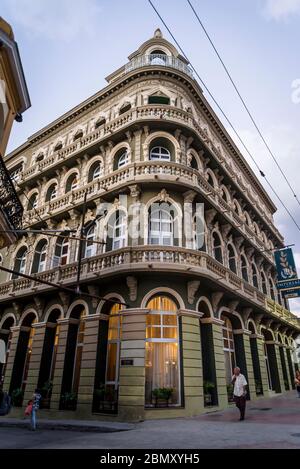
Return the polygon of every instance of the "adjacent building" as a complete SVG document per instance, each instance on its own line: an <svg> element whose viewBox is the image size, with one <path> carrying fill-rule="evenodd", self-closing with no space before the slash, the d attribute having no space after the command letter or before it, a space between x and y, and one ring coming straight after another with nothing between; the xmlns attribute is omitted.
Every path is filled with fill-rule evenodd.
<svg viewBox="0 0 300 469"><path fill-rule="evenodd" d="M21 121L23 112L30 107L30 101L24 75L17 44L14 39L13 32L9 24L0 17L0 230L8 230L7 233L0 232L0 247L3 247L17 240L15 233L8 231L21 228L22 214L22 207L4 164L3 159L14 119Z"/></svg>
<svg viewBox="0 0 300 469"><path fill-rule="evenodd" d="M273 220L275 206L205 98L188 63L158 30L129 57L129 62L108 77L106 87L32 136L5 159L13 179L18 182L24 207L24 226L31 229L58 229L62 231L57 237L30 233L3 251L3 264L9 268L57 284L57 288L29 279L1 274L0 295L0 336L8 344L4 386L13 394L16 405L13 416L20 412L37 386L41 389L43 397L41 415L49 417L135 420L192 415L229 405L232 395L230 384L233 366L239 365L249 382L249 399L285 392L294 387L294 341L300 330L297 318L289 310L277 290L273 249L285 244ZM79 267L81 296L64 291L60 287L76 288ZM81 250L81 265L77 263L80 253L78 236L87 236Z"/></svg>

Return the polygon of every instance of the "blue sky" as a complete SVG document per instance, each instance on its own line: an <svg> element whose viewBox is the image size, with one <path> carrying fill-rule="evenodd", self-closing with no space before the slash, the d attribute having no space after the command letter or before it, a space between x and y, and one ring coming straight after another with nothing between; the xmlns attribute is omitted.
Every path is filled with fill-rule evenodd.
<svg viewBox="0 0 300 469"><path fill-rule="evenodd" d="M22 125L15 122L8 150L11 150L25 141L27 137L106 85L105 77L127 61L127 56L152 35L156 28L160 27L165 37L171 39L146 0L0 0L0 14L12 24L19 47L33 107L25 113ZM292 100L292 83L300 77L299 45L300 41L300 0L211 0L191 0L198 12L276 156L300 198L299 170L300 154L300 104ZM185 0L153 0L193 64L240 133L263 169L300 225L300 209L260 140L192 12ZM295 255L300 275L300 241L299 232L275 199L278 209L275 220L288 243L295 243ZM300 300L291 300L291 307L300 312Z"/></svg>

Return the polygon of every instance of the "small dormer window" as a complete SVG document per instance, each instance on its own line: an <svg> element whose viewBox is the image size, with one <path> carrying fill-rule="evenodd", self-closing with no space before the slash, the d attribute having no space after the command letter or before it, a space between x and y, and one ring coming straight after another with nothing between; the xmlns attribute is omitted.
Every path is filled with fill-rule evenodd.
<svg viewBox="0 0 300 469"><path fill-rule="evenodd" d="M58 142L55 146L54 148L54 152L58 151L62 149L62 142Z"/></svg>
<svg viewBox="0 0 300 469"><path fill-rule="evenodd" d="M166 65L167 60L167 56L166 53L161 50L155 50L150 53L150 61L151 65Z"/></svg>
<svg viewBox="0 0 300 469"><path fill-rule="evenodd" d="M104 117L102 117L98 119L95 124L95 129L99 128L100 127L105 124L106 121Z"/></svg>
<svg viewBox="0 0 300 469"><path fill-rule="evenodd" d="M126 103L122 105L119 111L119 113L120 115L130 110L131 109L131 105L130 103Z"/></svg>
<svg viewBox="0 0 300 469"><path fill-rule="evenodd" d="M79 130L75 133L74 138L73 140L75 141L83 137L83 131L81 130Z"/></svg>
<svg viewBox="0 0 300 469"><path fill-rule="evenodd" d="M149 96L148 100L148 104L155 104L170 105L170 98L166 96L162 95L151 95L153 96Z"/></svg>

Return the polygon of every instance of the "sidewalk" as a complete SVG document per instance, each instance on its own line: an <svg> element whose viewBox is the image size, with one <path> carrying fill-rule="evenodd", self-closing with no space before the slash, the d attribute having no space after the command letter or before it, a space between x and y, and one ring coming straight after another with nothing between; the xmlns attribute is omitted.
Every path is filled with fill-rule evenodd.
<svg viewBox="0 0 300 469"><path fill-rule="evenodd" d="M65 430L81 432L106 433L119 432L133 430L136 426L132 424L120 422L93 421L81 420L56 420L38 419L37 424L37 429L50 430ZM24 419L10 418L6 418L0 417L0 428L3 427L29 428L30 422L29 418Z"/></svg>

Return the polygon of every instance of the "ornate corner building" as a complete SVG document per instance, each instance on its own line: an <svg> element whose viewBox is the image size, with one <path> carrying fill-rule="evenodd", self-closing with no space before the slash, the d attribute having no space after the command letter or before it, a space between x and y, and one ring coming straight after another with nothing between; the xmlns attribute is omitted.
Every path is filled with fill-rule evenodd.
<svg viewBox="0 0 300 469"><path fill-rule="evenodd" d="M18 121L22 121L22 113L30 107L30 99L29 97L17 44L14 39L14 34L9 24L0 17L0 231L0 248L8 245L16 241L17 237L13 231L21 228L23 208L17 195L16 191L3 161L3 159L14 119Z"/></svg>
<svg viewBox="0 0 300 469"><path fill-rule="evenodd" d="M68 418L115 418L130 420L196 415L210 408L224 408L231 399L230 383L233 366L238 365L248 380L250 400L294 388L294 340L300 332L299 323L276 290L275 267L272 250L285 244L272 218L276 208L205 98L187 62L157 29L154 36L129 57L129 62L108 77L105 88L29 138L23 145L7 156L6 163L21 195L24 208L24 226L31 229L58 229L67 233L58 237L31 233L3 251L3 264L14 271L29 274L58 285L71 288L77 286L79 243L66 232L72 229L80 238L82 215L85 206L84 228L86 235L80 269L80 289L92 297L80 297L34 280L1 274L0 295L0 336L8 344L4 386L14 394L16 406L26 403L37 386L41 389L43 397L41 415ZM205 221L201 234L196 229L195 215L198 203L204 208Z"/></svg>

